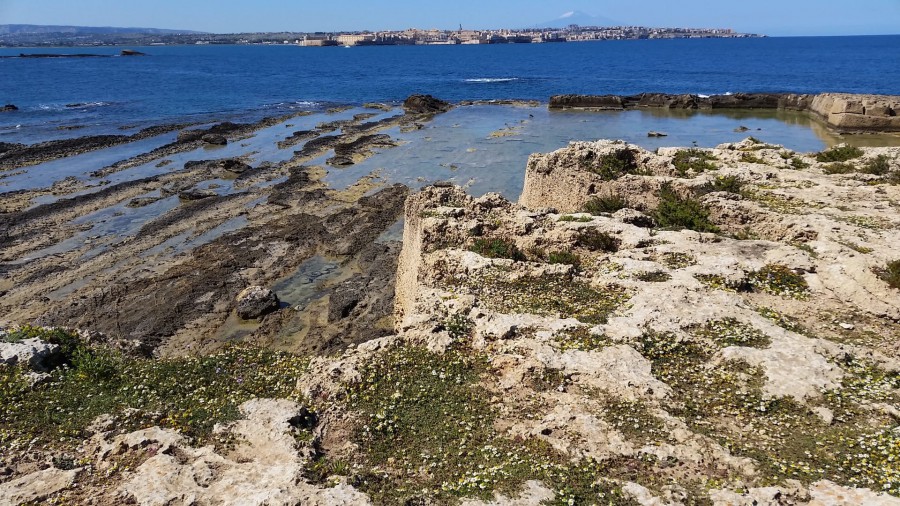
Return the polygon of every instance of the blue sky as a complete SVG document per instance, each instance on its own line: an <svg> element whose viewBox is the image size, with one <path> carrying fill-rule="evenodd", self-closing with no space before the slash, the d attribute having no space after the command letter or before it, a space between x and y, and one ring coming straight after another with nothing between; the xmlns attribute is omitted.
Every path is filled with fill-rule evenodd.
<svg viewBox="0 0 900 506"><path fill-rule="evenodd" d="M900 34L900 0L628 0L441 0L324 0L157 0L136 2L127 0L0 0L0 24L60 24L102 26L133 26L200 30L214 32L391 29L414 27L427 28L451 28L461 24L470 28L526 27L554 19L568 11L578 10L632 24L659 26L727 27L740 31L780 35Z"/></svg>

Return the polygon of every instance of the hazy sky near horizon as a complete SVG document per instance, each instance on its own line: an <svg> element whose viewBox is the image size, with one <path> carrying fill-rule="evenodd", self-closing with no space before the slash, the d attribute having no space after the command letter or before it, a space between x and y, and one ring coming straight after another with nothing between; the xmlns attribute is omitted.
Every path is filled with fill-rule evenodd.
<svg viewBox="0 0 900 506"><path fill-rule="evenodd" d="M554 19L569 11L579 11L629 24L662 27L719 27L771 35L855 35L900 33L900 0L753 0L749 1L719 0L629 0L455 0L434 2L418 0L349 0L327 1L293 0L157 0L136 2L127 0L0 0L0 24L35 24L169 28L225 33L256 31L321 31L401 29L410 27L429 28L456 28L459 24L471 28L528 27Z"/></svg>

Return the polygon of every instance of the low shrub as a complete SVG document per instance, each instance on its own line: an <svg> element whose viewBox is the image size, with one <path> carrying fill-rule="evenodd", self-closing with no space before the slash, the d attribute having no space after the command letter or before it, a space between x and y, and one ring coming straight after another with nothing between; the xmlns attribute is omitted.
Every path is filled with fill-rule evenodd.
<svg viewBox="0 0 900 506"><path fill-rule="evenodd" d="M618 238L606 232L591 228L593 229L582 230L579 234L576 241L576 245L592 251L599 251L611 253L617 252L620 246L621 242Z"/></svg>
<svg viewBox="0 0 900 506"><path fill-rule="evenodd" d="M487 258L500 259L510 259L516 261L522 261L526 260L524 253L518 248L514 242L502 239L476 239L469 250Z"/></svg>
<svg viewBox="0 0 900 506"><path fill-rule="evenodd" d="M636 173L638 167L635 153L628 149L624 149L617 152L603 155L600 157L596 164L589 168L589 171L600 176L602 180L607 181L614 180L624 175Z"/></svg>
<svg viewBox="0 0 900 506"><path fill-rule="evenodd" d="M673 159L673 164L679 176L684 177L691 171L699 173L716 169L716 166L709 162L717 160L716 156L699 149L694 148L677 152Z"/></svg>
<svg viewBox="0 0 900 506"><path fill-rule="evenodd" d="M668 183L662 186L659 194L660 202L654 216L660 227L674 229L688 229L700 232L719 232L719 228L709 220L709 210L696 199L679 196Z"/></svg>
<svg viewBox="0 0 900 506"><path fill-rule="evenodd" d="M888 156L884 155L880 155L875 158L870 160L862 167L861 172L872 175L883 176L889 173L890 169L890 160Z"/></svg>
<svg viewBox="0 0 900 506"><path fill-rule="evenodd" d="M798 157L793 157L790 161L790 167L797 170L803 170L809 168L810 164L802 159Z"/></svg>
<svg viewBox="0 0 900 506"><path fill-rule="evenodd" d="M629 207L627 200L617 195L609 195L611 196L599 197L595 197L588 201L584 206L584 212L594 215L599 215L609 213L614 213L618 211Z"/></svg>
<svg viewBox="0 0 900 506"><path fill-rule="evenodd" d="M851 164L840 162L834 162L836 163L831 163L823 167L823 171L827 174L831 175L840 174L846 174L856 172L857 168Z"/></svg>
<svg viewBox="0 0 900 506"><path fill-rule="evenodd" d="M736 194L740 194L744 184L744 182L739 176L721 176L709 183L705 188L710 192L726 192Z"/></svg>
<svg viewBox="0 0 900 506"><path fill-rule="evenodd" d="M861 157L863 155L863 151L856 147L844 145L842 146L835 146L828 150L821 152L816 155L816 160L823 163L832 162L844 162Z"/></svg>
<svg viewBox="0 0 900 506"><path fill-rule="evenodd" d="M552 252L547 255L547 262L550 264L559 264L572 265L578 268L581 264L581 258L576 254L570 252L560 251Z"/></svg>

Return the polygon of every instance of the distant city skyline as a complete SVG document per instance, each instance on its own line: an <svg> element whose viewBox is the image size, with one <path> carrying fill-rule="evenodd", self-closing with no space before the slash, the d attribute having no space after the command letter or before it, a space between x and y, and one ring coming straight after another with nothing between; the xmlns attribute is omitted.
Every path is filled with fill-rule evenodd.
<svg viewBox="0 0 900 506"><path fill-rule="evenodd" d="M251 3L234 0L157 0L141 3L118 0L0 0L0 24L26 24L143 27L180 29L222 33L290 31L346 31L403 29L412 27L448 29L460 26L475 29L498 28L526 28L557 19L570 12L582 12L601 20L617 21L623 24L663 27L731 28L738 32L759 33L775 36L811 35L867 35L900 33L900 0L858 0L850 4L843 0L760 0L750 3L730 3L705 0L682 0L674 6L670 0L634 0L628 3L609 0L576 0L557 2L542 0L494 0L490 2L469 0L435 3L406 0L382 1L376 6L372 0L344 0L340 2L294 2L287 0L257 0Z"/></svg>

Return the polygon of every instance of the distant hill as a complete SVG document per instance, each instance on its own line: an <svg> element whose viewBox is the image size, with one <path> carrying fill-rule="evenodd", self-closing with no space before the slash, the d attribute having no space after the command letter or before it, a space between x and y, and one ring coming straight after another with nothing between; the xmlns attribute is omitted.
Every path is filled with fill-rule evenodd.
<svg viewBox="0 0 900 506"><path fill-rule="evenodd" d="M616 26L620 26L624 23L612 19L600 16L593 16L580 11L572 11L566 13L554 20L539 24L534 26L534 28L550 28L554 29L565 28L571 25L576 25L585 27L592 26L599 26L603 27Z"/></svg>
<svg viewBox="0 0 900 506"><path fill-rule="evenodd" d="M202 34L202 32L187 30L180 30L149 28L125 27L97 27L42 25L9 24L0 26L0 35L17 36L56 34L65 34L73 36L92 35L117 35L130 34L153 35L196 34Z"/></svg>

